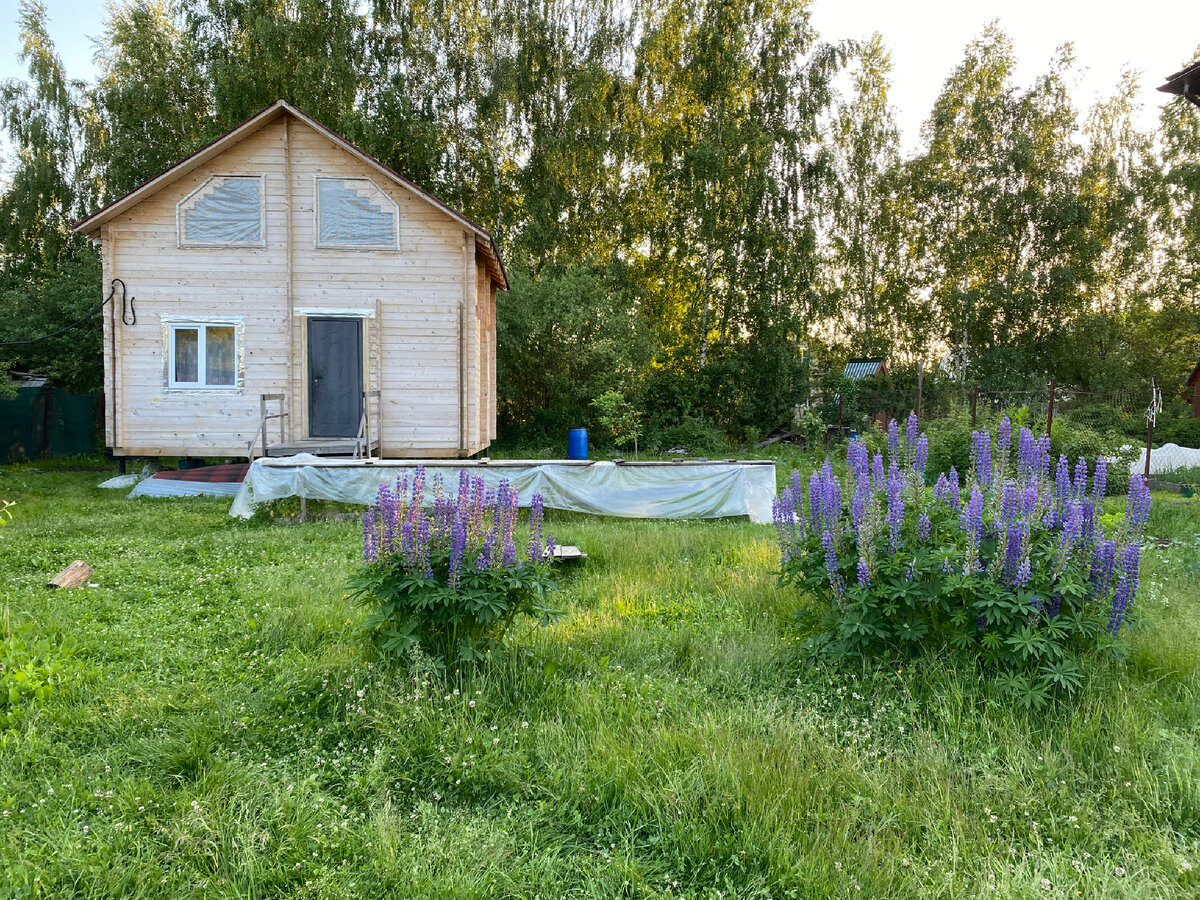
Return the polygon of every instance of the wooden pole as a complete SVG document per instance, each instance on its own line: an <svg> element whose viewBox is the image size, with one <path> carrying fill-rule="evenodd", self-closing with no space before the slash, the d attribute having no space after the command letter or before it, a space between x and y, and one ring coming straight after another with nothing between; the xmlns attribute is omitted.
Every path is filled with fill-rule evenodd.
<svg viewBox="0 0 1200 900"><path fill-rule="evenodd" d="M1151 452L1155 416L1156 380L1156 375L1152 379L1151 399L1147 417L1148 425L1144 467L1144 477L1149 480L1150 474Z"/></svg>
<svg viewBox="0 0 1200 900"><path fill-rule="evenodd" d="M1049 396L1047 420L1046 431L1047 436L1051 434L1054 414L1054 408L1056 384L1056 380L1052 378L1049 385Z"/></svg>
<svg viewBox="0 0 1200 900"><path fill-rule="evenodd" d="M917 375L917 390L916 407L915 412L919 420L922 413L923 374L923 361L919 361Z"/></svg>

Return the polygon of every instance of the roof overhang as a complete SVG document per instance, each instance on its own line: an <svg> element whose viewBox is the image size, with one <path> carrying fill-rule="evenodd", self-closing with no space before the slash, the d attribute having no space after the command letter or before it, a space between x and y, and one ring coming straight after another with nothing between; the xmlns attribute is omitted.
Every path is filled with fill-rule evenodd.
<svg viewBox="0 0 1200 900"><path fill-rule="evenodd" d="M292 105L281 99L277 101L187 157L73 225L73 230L92 239L98 238L101 226L201 166L227 149L285 115L290 115L322 134L337 146L454 220L476 237L477 246L487 259L489 271L502 290L508 288L505 268L492 235L487 230Z"/></svg>
<svg viewBox="0 0 1200 900"><path fill-rule="evenodd" d="M1156 89L1160 91L1183 96L1195 105L1200 105L1200 60L1168 77L1166 83Z"/></svg>
<svg viewBox="0 0 1200 900"><path fill-rule="evenodd" d="M1198 361L1196 366L1186 381L1186 386L1191 387L1195 386L1200 379L1200 361Z"/></svg>

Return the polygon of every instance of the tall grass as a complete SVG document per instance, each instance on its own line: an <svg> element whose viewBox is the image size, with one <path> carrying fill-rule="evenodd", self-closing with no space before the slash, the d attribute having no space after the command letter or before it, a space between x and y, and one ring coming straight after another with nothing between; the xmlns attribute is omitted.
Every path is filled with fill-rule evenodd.
<svg viewBox="0 0 1200 900"><path fill-rule="evenodd" d="M225 500L133 501L95 488L97 473L41 472L21 466L0 470L3 495L20 502L0 539L1 622L77 639L64 691L32 708L0 752L0 897L874 897L1193 897L1200 893L1200 683L1200 504L1164 495L1152 514L1140 629L1130 661L1101 673L1077 700L1034 717L989 699L972 674L935 657L831 667L799 656L801 596L776 586L772 529L741 522L641 522L550 515L559 541L583 546L590 560L560 575L568 618L548 629L522 628L486 670L438 682L416 666L399 672L373 658L356 634L363 613L345 598L345 579L360 557L360 529L346 521L287 526L231 521ZM49 593L45 580L74 557L93 564L95 588Z"/></svg>

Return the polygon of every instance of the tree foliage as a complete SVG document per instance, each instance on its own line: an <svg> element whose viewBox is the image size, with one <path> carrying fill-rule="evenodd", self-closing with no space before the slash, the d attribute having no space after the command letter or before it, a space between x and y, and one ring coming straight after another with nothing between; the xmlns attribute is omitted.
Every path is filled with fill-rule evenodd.
<svg viewBox="0 0 1200 900"><path fill-rule="evenodd" d="M1158 136L1134 126L1142 87L1131 72L1092 110L1072 105L1073 53L1065 45L1028 86L1015 81L1016 49L997 25L989 25L965 49L929 114L921 151L904 158L888 96L892 68L883 36L832 45L814 32L804 0L639 0L630 4L601 0L134 0L109 6L94 84L70 80L48 36L44 6L23 0L18 21L29 78L2 86L0 112L13 152L0 201L0 340L31 337L86 311L101 298L95 251L71 235L69 223L142 182L281 96L495 231L509 265L514 289L500 301L499 395L502 427L550 433L595 417L594 398L615 390L643 414L648 436L686 421L742 439L787 423L808 394L802 347L822 358L883 354L900 363L942 358L961 379L1043 379L1113 387L1154 374L1176 380L1200 351L1200 115L1182 99L1165 106ZM99 325L94 321L71 338L4 353L9 364L46 371L84 390L99 386Z"/></svg>

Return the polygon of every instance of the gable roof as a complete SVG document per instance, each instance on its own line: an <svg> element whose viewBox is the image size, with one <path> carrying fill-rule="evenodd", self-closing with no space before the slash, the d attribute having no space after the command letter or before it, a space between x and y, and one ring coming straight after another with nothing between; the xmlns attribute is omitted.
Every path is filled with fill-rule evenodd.
<svg viewBox="0 0 1200 900"><path fill-rule="evenodd" d="M1159 91L1181 95L1185 97L1194 104L1200 105L1200 64L1199 60L1185 68L1169 76L1165 84L1157 88Z"/></svg>
<svg viewBox="0 0 1200 900"><path fill-rule="evenodd" d="M857 380L871 377L886 372L886 367L883 359L856 359L847 361L843 373L843 377Z"/></svg>
<svg viewBox="0 0 1200 900"><path fill-rule="evenodd" d="M254 134L283 115L290 115L322 134L343 150L363 162L394 183L403 187L420 199L447 215L476 236L477 244L487 259L490 272L504 290L509 286L504 266L492 235L487 230L289 103L280 99L182 160L73 225L73 230L88 237L96 237L101 226L215 157L233 145Z"/></svg>
<svg viewBox="0 0 1200 900"><path fill-rule="evenodd" d="M1198 361L1196 366L1186 381L1186 386L1191 387L1195 386L1200 379L1200 361Z"/></svg>

